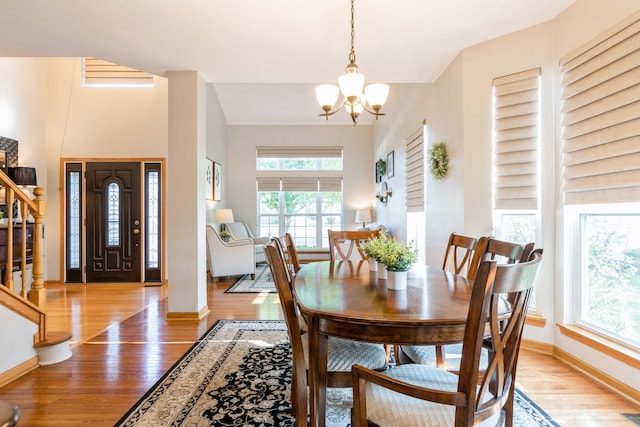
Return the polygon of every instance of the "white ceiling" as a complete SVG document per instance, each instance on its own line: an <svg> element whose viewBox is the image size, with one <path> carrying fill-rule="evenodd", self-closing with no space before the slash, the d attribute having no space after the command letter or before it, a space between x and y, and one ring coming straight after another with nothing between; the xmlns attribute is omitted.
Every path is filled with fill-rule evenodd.
<svg viewBox="0 0 640 427"><path fill-rule="evenodd" d="M0 1L0 56L67 57L93 56L160 75L170 70L198 70L205 80L215 84L228 124L320 124L326 122L317 115L321 110L315 101L314 86L320 83L335 83L347 64L350 45L350 3L346 0L5 0ZM434 81L463 48L552 19L575 0L357 0L355 7L355 47L357 63L368 82L405 83L426 83ZM328 121L332 124L349 124L346 113L339 112Z"/></svg>

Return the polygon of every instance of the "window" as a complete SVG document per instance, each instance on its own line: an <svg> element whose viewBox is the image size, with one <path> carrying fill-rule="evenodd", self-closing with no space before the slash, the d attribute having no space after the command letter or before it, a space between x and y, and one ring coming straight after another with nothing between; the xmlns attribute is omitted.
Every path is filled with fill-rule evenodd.
<svg viewBox="0 0 640 427"><path fill-rule="evenodd" d="M342 147L257 147L257 171L280 171L281 176L258 176L257 182L258 227L260 235L278 235L291 234L297 247L301 249L319 249L328 247L327 229L342 229Z"/></svg>
<svg viewBox="0 0 640 427"><path fill-rule="evenodd" d="M84 216L82 208L84 192L83 183L83 167L81 163L65 163L65 181L66 193L64 209L66 213L65 218L65 253L66 283L79 283L83 282L82 271L83 266L81 257L82 251L82 243L84 238L82 225Z"/></svg>
<svg viewBox="0 0 640 427"><path fill-rule="evenodd" d="M640 267L640 214L603 214L583 212L580 216L580 292L578 308L580 323L610 335L620 341L636 346L640 346Z"/></svg>
<svg viewBox="0 0 640 427"><path fill-rule="evenodd" d="M96 58L86 57L82 61L82 86L89 87L153 87L154 83L152 75L141 71L116 64Z"/></svg>
<svg viewBox="0 0 640 427"><path fill-rule="evenodd" d="M342 171L342 147L257 147L257 170L287 170L296 171L325 170Z"/></svg>
<svg viewBox="0 0 640 427"><path fill-rule="evenodd" d="M498 238L523 244L538 241L537 236L539 210L540 166L540 67L493 79L493 126L494 130L493 153L493 207L494 235ZM535 311L536 303L535 291L529 301L530 309Z"/></svg>
<svg viewBox="0 0 640 427"><path fill-rule="evenodd" d="M342 178L299 178L285 178L279 179L275 182L258 178L258 201L259 231L260 235L283 235L290 232L298 249L309 249L328 248L328 229L342 229Z"/></svg>
<svg viewBox="0 0 640 427"><path fill-rule="evenodd" d="M574 274L574 321L579 324L601 333L614 340L640 348L640 279L638 275L640 246L637 229L640 221L640 117L637 113L640 105L639 67L640 19L635 15L560 60L562 76L562 186L566 229L573 232L573 246L565 252L576 256L566 260L568 265L577 265Z"/></svg>
<svg viewBox="0 0 640 427"><path fill-rule="evenodd" d="M145 282L157 282L161 281L161 273L162 239L161 220L162 216L161 183L161 163L145 163L144 167L145 169L145 213L146 217L145 238Z"/></svg>

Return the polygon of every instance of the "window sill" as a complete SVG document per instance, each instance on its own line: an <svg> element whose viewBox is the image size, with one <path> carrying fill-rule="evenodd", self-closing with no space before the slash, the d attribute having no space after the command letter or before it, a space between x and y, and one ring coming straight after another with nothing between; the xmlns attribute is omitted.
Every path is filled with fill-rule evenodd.
<svg viewBox="0 0 640 427"><path fill-rule="evenodd" d="M575 325L558 324L557 325L562 334L602 353L626 364L636 369L640 369L640 352L611 341L602 336Z"/></svg>

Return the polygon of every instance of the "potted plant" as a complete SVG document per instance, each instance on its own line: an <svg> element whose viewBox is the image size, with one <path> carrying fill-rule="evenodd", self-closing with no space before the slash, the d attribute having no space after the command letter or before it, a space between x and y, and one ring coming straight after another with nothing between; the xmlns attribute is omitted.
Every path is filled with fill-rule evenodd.
<svg viewBox="0 0 640 427"><path fill-rule="evenodd" d="M389 240L386 234L382 233L379 237L369 239L362 243L361 246L363 252L369 259L369 263L370 271L378 271L380 279L386 279L386 270L381 261L386 250L387 241Z"/></svg>
<svg viewBox="0 0 640 427"><path fill-rule="evenodd" d="M224 229L219 232L220 237L222 238L224 242L228 242L231 237L231 233L228 230Z"/></svg>
<svg viewBox="0 0 640 427"><path fill-rule="evenodd" d="M395 239L388 239L386 243L385 250L380 261L385 267L388 272L387 276L389 280L388 285L389 289L401 290L406 289L407 272L410 268L417 260L418 252L413 246L413 241L406 245Z"/></svg>

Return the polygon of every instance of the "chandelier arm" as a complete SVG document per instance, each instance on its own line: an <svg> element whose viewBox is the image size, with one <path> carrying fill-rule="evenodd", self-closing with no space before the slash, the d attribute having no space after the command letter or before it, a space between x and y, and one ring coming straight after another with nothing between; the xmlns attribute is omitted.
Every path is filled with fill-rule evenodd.
<svg viewBox="0 0 640 427"><path fill-rule="evenodd" d="M379 116L384 116L385 114L386 113L382 113L374 111L373 111L367 108L365 104L362 104L363 110L371 114L376 116L376 118Z"/></svg>
<svg viewBox="0 0 640 427"><path fill-rule="evenodd" d="M344 105L344 103L340 103L340 105L336 108L333 110L327 111L319 114L319 116L327 117L333 115L339 111Z"/></svg>

